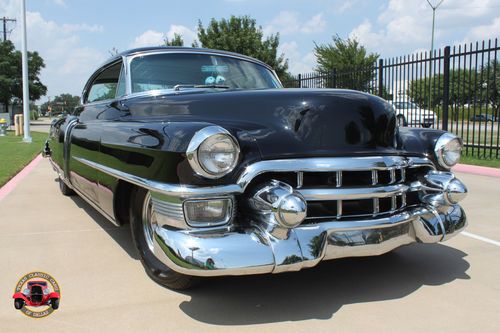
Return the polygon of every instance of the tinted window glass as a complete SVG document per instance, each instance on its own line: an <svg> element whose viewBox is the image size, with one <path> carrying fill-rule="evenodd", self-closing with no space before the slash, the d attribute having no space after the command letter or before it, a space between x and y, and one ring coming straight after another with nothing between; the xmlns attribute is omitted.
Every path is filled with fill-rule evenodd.
<svg viewBox="0 0 500 333"><path fill-rule="evenodd" d="M119 77L120 76L121 62L113 65L104 70L104 71L95 78L87 95L86 102L88 103L115 98Z"/></svg>
<svg viewBox="0 0 500 333"><path fill-rule="evenodd" d="M131 63L132 92L138 92L161 89L170 89L177 85L223 85L235 89L252 89L275 88L281 87L271 72L265 67L255 63L235 58L205 54L171 53L169 54L154 54L134 58Z"/></svg>

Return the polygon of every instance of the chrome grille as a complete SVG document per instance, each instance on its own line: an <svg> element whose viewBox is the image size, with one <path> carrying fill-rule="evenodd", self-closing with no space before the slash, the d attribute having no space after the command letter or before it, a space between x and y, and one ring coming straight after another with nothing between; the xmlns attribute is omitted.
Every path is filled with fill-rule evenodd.
<svg viewBox="0 0 500 333"><path fill-rule="evenodd" d="M411 205L418 203L418 195L413 195L410 191L410 183L426 173L433 167L427 163L418 164L407 162L404 158L398 159L394 157L395 163L379 164L373 169L373 163L367 163L365 169L359 162L353 170L349 170L349 165L344 164L345 170L340 170L335 167L329 170L322 166L316 171L308 165L307 170L299 170L292 172L279 172L271 171L260 174L252 183L274 179L282 181L292 186L295 190L303 195L308 204L308 214L305 223L313 223L325 220L347 220L355 218L371 218L400 211ZM346 162L347 158L341 162Z"/></svg>

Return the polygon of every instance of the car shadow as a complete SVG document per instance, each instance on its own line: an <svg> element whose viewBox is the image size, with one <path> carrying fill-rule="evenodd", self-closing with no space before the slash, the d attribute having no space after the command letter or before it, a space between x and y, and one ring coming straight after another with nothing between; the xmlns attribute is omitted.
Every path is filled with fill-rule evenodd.
<svg viewBox="0 0 500 333"><path fill-rule="evenodd" d="M125 252L132 258L136 260L140 259L131 237L130 226L127 224L118 227L109 221L101 214L89 204L84 200L77 195L68 197L76 204L78 208L82 209L94 220L96 224L104 230L116 243L120 245ZM58 182L57 177L54 181Z"/></svg>
<svg viewBox="0 0 500 333"><path fill-rule="evenodd" d="M470 279L466 272L470 265L465 259L466 253L451 247L439 244L413 244L378 257L354 258L336 260L325 262L314 268L297 272L273 275L215 278L208 280L196 289L184 292L192 298L180 304L180 308L185 314L198 321L215 325L243 325L314 319L330 319L343 305L396 299L404 297L424 286L439 286L460 279Z"/></svg>

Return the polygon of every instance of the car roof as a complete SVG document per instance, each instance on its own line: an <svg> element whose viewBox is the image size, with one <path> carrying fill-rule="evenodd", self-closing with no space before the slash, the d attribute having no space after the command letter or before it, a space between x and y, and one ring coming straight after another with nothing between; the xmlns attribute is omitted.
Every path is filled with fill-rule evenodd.
<svg viewBox="0 0 500 333"><path fill-rule="evenodd" d="M128 56L143 53L157 52L166 51L185 51L191 53L210 53L226 55L236 57L258 63L272 70L272 67L265 63L257 59L237 53L233 52L204 48L187 47L175 46L156 46L154 47L146 47L130 49L119 53L113 56L104 62L99 68L101 68L116 61L124 56Z"/></svg>

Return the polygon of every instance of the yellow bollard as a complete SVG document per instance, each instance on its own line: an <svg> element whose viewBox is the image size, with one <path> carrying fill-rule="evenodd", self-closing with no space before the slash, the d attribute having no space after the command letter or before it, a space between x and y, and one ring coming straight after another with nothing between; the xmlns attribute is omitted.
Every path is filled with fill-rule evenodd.
<svg viewBox="0 0 500 333"><path fill-rule="evenodd" d="M20 135L19 130L19 115L14 115L14 122L15 132L15 136L19 136Z"/></svg>
<svg viewBox="0 0 500 333"><path fill-rule="evenodd" d="M20 131L20 135L24 135L24 117L21 113L19 116L20 120L19 121Z"/></svg>

